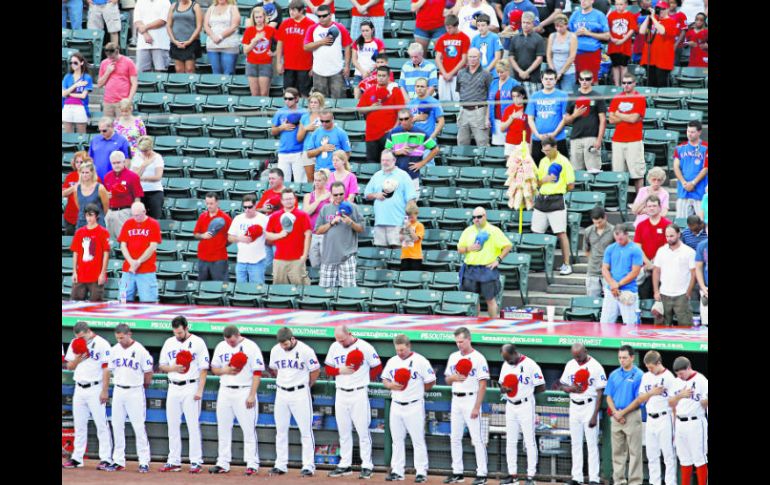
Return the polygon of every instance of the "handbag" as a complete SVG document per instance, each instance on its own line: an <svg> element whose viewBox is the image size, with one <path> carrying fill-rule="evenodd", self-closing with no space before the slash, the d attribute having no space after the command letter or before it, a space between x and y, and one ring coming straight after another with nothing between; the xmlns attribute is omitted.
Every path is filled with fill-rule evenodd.
<svg viewBox="0 0 770 485"><path fill-rule="evenodd" d="M534 209L544 213L548 213L563 210L565 209L564 197L563 194L543 195L538 193L534 203Z"/></svg>

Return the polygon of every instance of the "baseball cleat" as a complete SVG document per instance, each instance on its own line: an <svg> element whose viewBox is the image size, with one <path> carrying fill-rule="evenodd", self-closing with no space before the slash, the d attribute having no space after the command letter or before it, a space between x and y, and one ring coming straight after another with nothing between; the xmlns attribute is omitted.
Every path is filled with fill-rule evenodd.
<svg viewBox="0 0 770 485"><path fill-rule="evenodd" d="M339 477L348 475L352 474L352 468L350 467L337 467L336 469L328 473L329 478L330 477Z"/></svg>
<svg viewBox="0 0 770 485"><path fill-rule="evenodd" d="M245 472L245 475L250 476L258 474L258 469L254 468L247 468Z"/></svg>
<svg viewBox="0 0 770 485"><path fill-rule="evenodd" d="M203 468L200 464L194 463L190 465L189 473L194 474L198 474L202 472Z"/></svg>
<svg viewBox="0 0 770 485"><path fill-rule="evenodd" d="M461 474L450 474L450 475L446 477L443 481L444 484L459 483L463 483L464 481L464 476Z"/></svg>
<svg viewBox="0 0 770 485"><path fill-rule="evenodd" d="M141 465L140 464L138 471L140 473L148 473L149 471L149 466L145 464Z"/></svg>
<svg viewBox="0 0 770 485"><path fill-rule="evenodd" d="M509 475L501 479L500 484L501 485L509 485L518 484L518 479L513 477L512 475Z"/></svg>
<svg viewBox="0 0 770 485"><path fill-rule="evenodd" d="M417 475L415 478L415 483L423 483L427 482L427 477L424 475Z"/></svg>
<svg viewBox="0 0 770 485"><path fill-rule="evenodd" d="M112 471L112 466L109 462L105 461L101 461L97 466L96 468L97 470L106 471Z"/></svg>
<svg viewBox="0 0 770 485"><path fill-rule="evenodd" d="M303 477L312 477L314 474L315 473L311 470L307 469L302 469L300 473L300 476Z"/></svg>
<svg viewBox="0 0 770 485"><path fill-rule="evenodd" d="M161 472L180 472L182 468L181 465L176 465L168 463L164 464L159 470Z"/></svg>
<svg viewBox="0 0 770 485"><path fill-rule="evenodd" d="M472 485L486 485L487 481L487 477L485 476L478 476L473 480Z"/></svg>
<svg viewBox="0 0 770 485"><path fill-rule="evenodd" d="M269 475L282 475L288 473L285 471L274 467L270 470Z"/></svg>
<svg viewBox="0 0 770 485"><path fill-rule="evenodd" d="M363 468L362 469L359 475L359 479L369 479L373 476L373 472L371 469Z"/></svg>
<svg viewBox="0 0 770 485"><path fill-rule="evenodd" d="M230 471L226 469L217 465L214 466L209 468L208 471L211 474L222 474L227 473Z"/></svg>
<svg viewBox="0 0 770 485"><path fill-rule="evenodd" d="M390 474L386 476L385 481L404 481L404 477L395 473L391 472Z"/></svg>
<svg viewBox="0 0 770 485"><path fill-rule="evenodd" d="M535 483L534 478L530 477L528 477L525 482L525 485L535 485Z"/></svg>
<svg viewBox="0 0 770 485"><path fill-rule="evenodd" d="M67 469L81 468L84 466L83 463L77 461L73 459L71 459L62 464L62 468Z"/></svg>
<svg viewBox="0 0 770 485"><path fill-rule="evenodd" d="M116 471L114 472L124 471L126 467L118 464L112 464L109 470L107 471Z"/></svg>

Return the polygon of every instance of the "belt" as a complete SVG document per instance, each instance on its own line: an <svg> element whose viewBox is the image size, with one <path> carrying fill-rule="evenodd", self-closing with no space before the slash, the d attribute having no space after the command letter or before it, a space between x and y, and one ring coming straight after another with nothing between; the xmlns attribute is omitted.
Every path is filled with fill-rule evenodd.
<svg viewBox="0 0 770 485"><path fill-rule="evenodd" d="M368 386L361 386L353 389L337 388L337 390L340 390L346 392L352 392L364 389Z"/></svg>
<svg viewBox="0 0 770 485"><path fill-rule="evenodd" d="M414 400L409 402L403 402L393 401L393 402L403 406L415 403L421 400L419 399Z"/></svg>
<svg viewBox="0 0 770 485"><path fill-rule="evenodd" d="M197 382L199 380L197 379L189 379L191 380L181 381L173 381L169 380L169 383L176 385L181 386L188 384Z"/></svg>
<svg viewBox="0 0 770 485"><path fill-rule="evenodd" d="M82 383L77 383L78 386L84 389L90 388L90 387L98 385L101 382L97 381L96 382L92 382L84 384Z"/></svg>
<svg viewBox="0 0 770 485"><path fill-rule="evenodd" d="M279 388L283 390L288 392L292 392L296 390L299 390L305 388L305 387L304 383L303 385L295 386L296 387L287 388L280 386L276 386Z"/></svg>
<svg viewBox="0 0 770 485"><path fill-rule="evenodd" d="M109 210L113 210L116 211L120 210L129 209L132 207L130 206L125 206L123 207L110 207Z"/></svg>
<svg viewBox="0 0 770 485"><path fill-rule="evenodd" d="M665 411L664 411L660 413L648 413L648 416L654 419L658 419L656 418L669 414Z"/></svg>
<svg viewBox="0 0 770 485"><path fill-rule="evenodd" d="M130 389L138 387L141 387L139 386L125 386L117 384L114 385L122 389Z"/></svg>
<svg viewBox="0 0 770 485"><path fill-rule="evenodd" d="M689 421L693 421L699 419L698 416L687 417L683 417L677 416L677 419L683 422Z"/></svg>
<svg viewBox="0 0 770 485"><path fill-rule="evenodd" d="M467 392L469 393L453 393L454 396L459 397L472 396L476 393L472 392Z"/></svg>
<svg viewBox="0 0 770 485"><path fill-rule="evenodd" d="M512 401L512 400L505 398L507 399L505 400L514 405L519 405L523 403L528 402L528 398L521 399L516 401Z"/></svg>
<svg viewBox="0 0 770 485"><path fill-rule="evenodd" d="M243 385L245 386L223 386L229 389L236 389L249 388L252 386L248 385Z"/></svg>
<svg viewBox="0 0 770 485"><path fill-rule="evenodd" d="M577 401L573 399L571 399L571 402L578 405L584 405L584 404L593 402L593 398L588 398L587 400L583 401Z"/></svg>
<svg viewBox="0 0 770 485"><path fill-rule="evenodd" d="M471 106L462 106L462 109L469 110L474 110L479 109L485 107L485 105L475 105Z"/></svg>

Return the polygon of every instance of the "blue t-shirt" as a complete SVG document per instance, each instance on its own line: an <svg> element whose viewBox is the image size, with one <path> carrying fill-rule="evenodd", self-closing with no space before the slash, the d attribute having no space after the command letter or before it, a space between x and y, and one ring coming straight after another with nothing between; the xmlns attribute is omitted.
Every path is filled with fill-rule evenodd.
<svg viewBox="0 0 770 485"><path fill-rule="evenodd" d="M695 260L697 262L702 262L704 266L703 270L704 274L704 281L708 287L708 240L703 241L697 246Z"/></svg>
<svg viewBox="0 0 770 485"><path fill-rule="evenodd" d="M126 138L117 133L113 133L113 135L109 140L105 140L101 134L97 135L91 140L89 148L89 155L93 160L97 174L101 180L104 180L105 175L112 170L111 163L109 159L110 154L114 151L120 151L124 153L129 164L131 157L129 144Z"/></svg>
<svg viewBox="0 0 770 485"><path fill-rule="evenodd" d="M280 132L279 137L279 146L278 153L295 153L303 151L303 143L296 140L299 128L299 124L295 122L296 126L294 130ZM300 119L305 112L304 109L291 110L285 107L277 110L272 119L272 124L276 127L281 125L285 122L291 122L286 118L291 114L300 115Z"/></svg>
<svg viewBox="0 0 770 485"><path fill-rule="evenodd" d="M631 370L627 371L620 367L615 370L609 375L604 394L611 397L615 405L616 409L621 410L629 406L638 396L643 373L637 366L633 366Z"/></svg>
<svg viewBox="0 0 770 485"><path fill-rule="evenodd" d="M424 99L414 98L409 100L408 105L413 117L419 114L419 108L428 109L426 122L414 122L414 127L423 131L429 135L432 134L435 129L438 118L444 116L443 109L437 99L429 96Z"/></svg>
<svg viewBox="0 0 770 485"><path fill-rule="evenodd" d="M643 266L643 254L641 248L634 241L629 241L624 247L617 243L613 243L608 246L604 252L603 263L610 265L610 273L613 279L618 282L631 272L633 266ZM626 291L637 292L637 287L636 278L625 285L619 287L620 291L628 290Z"/></svg>
<svg viewBox="0 0 770 485"><path fill-rule="evenodd" d="M535 18L535 26L539 25L539 12L537 8L528 0L523 0L522 2L518 3L511 1L507 4L503 10L503 16L502 23L506 26L510 24L510 13L515 10L521 10L523 13L528 11L534 14Z"/></svg>
<svg viewBox="0 0 770 485"><path fill-rule="evenodd" d="M567 113L567 93L554 88L553 93L547 94L541 90L536 92L531 95L525 111L528 116L533 118L538 133L551 133L556 129L562 120L563 116ZM566 132L562 129L555 137L556 141L560 141L566 139ZM533 140L540 141L540 138L533 135Z"/></svg>
<svg viewBox="0 0 770 485"><path fill-rule="evenodd" d="M707 145L701 144L694 146L688 143L684 143L676 147L676 149L674 157L679 159L679 167L685 180L694 180L697 175L703 169L706 155L708 149ZM689 199L702 200L708 183L708 174L696 186L692 192L687 192L681 182L677 182L677 196L681 199Z"/></svg>
<svg viewBox="0 0 770 485"><path fill-rule="evenodd" d="M336 149L351 152L351 147L347 133L335 125L330 131L323 128L319 128L314 131L309 149L316 149L327 143L335 145ZM316 157L315 166L315 171L325 168L331 171L335 171L332 160L332 152L323 152Z"/></svg>
<svg viewBox="0 0 770 485"><path fill-rule="evenodd" d="M579 8L571 15L568 26L570 31L575 32L584 26L589 31L593 33L599 33L610 32L606 15L597 9L593 9L584 15ZM602 42L594 38L587 36L578 36L578 53L585 53L594 52L602 48Z"/></svg>
<svg viewBox="0 0 770 485"><path fill-rule="evenodd" d="M303 142L303 151L307 151L312 148L311 143L312 145L312 140L314 132L306 132ZM308 111L302 115L300 123L303 125L307 125L310 123L311 115ZM321 125L317 118L315 123L319 128Z"/></svg>
<svg viewBox="0 0 770 485"><path fill-rule="evenodd" d="M81 80L85 81L89 84L76 88L72 94L76 93L80 94L84 92L88 93L93 90L93 78L87 73L82 75ZM62 89L69 89L75 82L74 77L72 73L67 73L63 79L62 84ZM81 102L85 109L86 114L90 119L89 100L88 94L84 99L77 101ZM62 107L64 107L65 101L68 98L62 97Z"/></svg>
<svg viewBox="0 0 770 485"><path fill-rule="evenodd" d="M476 35L471 41L471 48L475 48L479 49L481 54L480 59L481 67L485 69L493 62L497 51L503 51L503 46L498 36L492 32L488 32L486 36ZM499 76L497 71L494 67L490 72L495 80Z"/></svg>
<svg viewBox="0 0 770 485"><path fill-rule="evenodd" d="M398 186L393 196L384 200L374 200L374 206L375 226L401 226L404 222L406 204L410 200L416 199L417 195L411 177L404 171L396 167L390 174L386 174L381 170L377 171L372 177L365 187L364 196L382 191L383 182L387 179L394 178L398 181Z"/></svg>

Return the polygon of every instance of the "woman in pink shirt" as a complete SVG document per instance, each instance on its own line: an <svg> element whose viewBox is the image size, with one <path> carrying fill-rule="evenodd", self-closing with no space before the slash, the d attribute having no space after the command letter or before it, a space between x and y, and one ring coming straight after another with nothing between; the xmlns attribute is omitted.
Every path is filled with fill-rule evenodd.
<svg viewBox="0 0 770 485"><path fill-rule="evenodd" d="M354 204L355 196L359 191L357 177L351 171L349 160L346 152L342 150L337 150L333 152L333 165L335 170L331 175L327 187L329 191L333 182L341 182L345 187L345 192L344 199Z"/></svg>
<svg viewBox="0 0 770 485"><path fill-rule="evenodd" d="M652 195L656 195L660 200L661 212L661 217L665 217L669 207L669 193L662 186L666 179L666 172L660 167L654 167L647 173L647 180L650 185L643 187L638 191L635 199L632 205L632 212L637 215L634 223L634 227L648 218L645 209L647 198Z"/></svg>

